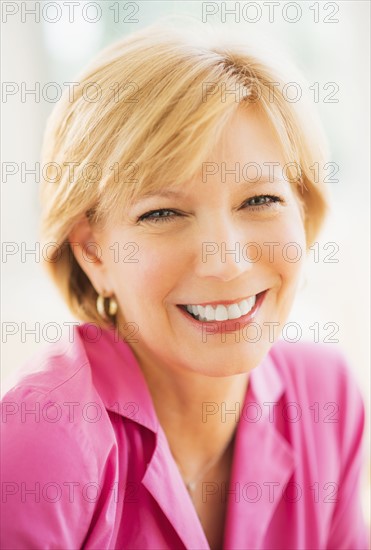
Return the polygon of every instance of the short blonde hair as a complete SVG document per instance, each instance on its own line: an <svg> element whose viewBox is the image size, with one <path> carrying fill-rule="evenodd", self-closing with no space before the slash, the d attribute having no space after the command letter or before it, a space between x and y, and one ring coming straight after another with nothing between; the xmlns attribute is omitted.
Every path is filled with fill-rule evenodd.
<svg viewBox="0 0 371 550"><path fill-rule="evenodd" d="M43 178L40 191L42 209L40 233L43 243L48 244L48 256L44 263L63 295L70 309L79 319L107 326L96 311L97 292L75 259L67 239L72 227L86 215L92 224L102 226L119 222L122 218L124 207L137 197L156 188L184 182L198 173L205 155L217 141L224 127L237 108L253 102L261 108L271 122L287 162L291 163L292 183L301 207L308 249L316 239L328 209L327 189L323 180L313 169L315 162L321 167L327 158L327 147L323 133L308 104L301 99L295 103L284 96L284 87L298 75L291 68L284 70L270 52L263 52L254 44L247 44L245 40L231 38L230 33L216 29L180 29L162 21L130 35L106 48L80 76L74 89L66 91L48 118L42 152ZM239 96L226 92L234 89Z"/></svg>

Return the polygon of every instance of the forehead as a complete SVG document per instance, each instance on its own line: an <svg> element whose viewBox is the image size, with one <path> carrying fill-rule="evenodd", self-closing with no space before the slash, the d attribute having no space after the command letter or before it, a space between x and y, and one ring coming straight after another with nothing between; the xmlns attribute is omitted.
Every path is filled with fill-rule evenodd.
<svg viewBox="0 0 371 550"><path fill-rule="evenodd" d="M254 164L247 167L236 168L235 173L229 173L222 167L216 166L213 164L210 168L206 167L202 177L196 177L180 185L176 185L165 188L155 189L139 195L135 202L140 202L147 199L153 198L180 199L197 198L201 199L203 196L209 203L215 194L211 191L220 191L225 195L243 189L247 191L250 189L256 191L265 186L274 184L277 188L277 192L287 190L291 187L288 179L282 176L282 171L279 171L277 166L272 166L268 169L260 170L258 166Z"/></svg>
<svg viewBox="0 0 371 550"><path fill-rule="evenodd" d="M283 184L287 189L288 180L282 169L285 164L283 150L283 145L268 115L259 104L251 103L238 106L212 135L208 137L208 143L201 144L202 150L195 163L187 148L178 151L178 156L168 162L165 171L161 175L154 170L150 171L149 176L142 181L143 185L132 186L132 194L124 201L128 207L133 204L146 198L155 196L173 198L188 196L209 187L202 184L209 182L212 184L233 184L233 190L242 186L246 189L250 187L254 189L263 184L275 182L280 183L280 188L283 192ZM177 170L178 161L182 164L183 170Z"/></svg>
<svg viewBox="0 0 371 550"><path fill-rule="evenodd" d="M227 161L231 164L239 162L240 163L259 162L262 168L270 162L284 162L282 147L275 130L266 113L253 104L250 104L245 107L236 110L226 124L218 141L210 152L210 160L218 162Z"/></svg>
<svg viewBox="0 0 371 550"><path fill-rule="evenodd" d="M185 196L196 184L219 181L223 183L262 184L275 182L284 184L288 182L283 176L284 160L281 145L266 114L255 108L237 110L225 125L219 138L204 156L197 173L186 181L174 181L174 184L164 186L160 183L140 194L142 198L153 195L170 198Z"/></svg>

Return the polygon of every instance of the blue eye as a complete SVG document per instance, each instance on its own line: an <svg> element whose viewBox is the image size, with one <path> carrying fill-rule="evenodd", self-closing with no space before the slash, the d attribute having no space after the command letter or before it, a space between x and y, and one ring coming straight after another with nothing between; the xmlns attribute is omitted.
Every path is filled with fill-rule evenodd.
<svg viewBox="0 0 371 550"><path fill-rule="evenodd" d="M157 223L160 222L167 222L171 221L170 218L180 216L179 212L169 209L159 209L157 210L153 210L146 213L140 216L137 221L144 221L146 220Z"/></svg>
<svg viewBox="0 0 371 550"><path fill-rule="evenodd" d="M256 211L270 208L274 208L275 204L284 203L283 199L275 195L255 195L243 203L243 208ZM171 222L175 218L179 218L183 216L182 213L172 209L167 209L163 208L163 209L152 210L143 214L137 218L137 222L146 221L153 223Z"/></svg>
<svg viewBox="0 0 371 550"><path fill-rule="evenodd" d="M266 208L271 208L273 207L275 203L280 203L278 204L285 202L281 198L275 195L255 195L249 199L243 204L247 204L247 207L253 210L258 210ZM254 204L249 204L247 203L251 203L251 201L256 201L252 203ZM269 202L266 202L266 199L269 199Z"/></svg>

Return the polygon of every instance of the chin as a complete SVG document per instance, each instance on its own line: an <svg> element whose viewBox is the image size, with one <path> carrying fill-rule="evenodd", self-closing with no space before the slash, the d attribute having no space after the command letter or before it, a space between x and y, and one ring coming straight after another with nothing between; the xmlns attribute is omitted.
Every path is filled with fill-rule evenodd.
<svg viewBox="0 0 371 550"><path fill-rule="evenodd" d="M187 360L187 365L183 365L188 369L210 377L225 377L248 373L255 369L262 361L272 345L267 343L266 347L259 345L259 349L256 348L257 344L241 345L241 347L237 344L233 346L225 344L225 353L218 346L214 353L211 351L202 358L198 357L191 363Z"/></svg>

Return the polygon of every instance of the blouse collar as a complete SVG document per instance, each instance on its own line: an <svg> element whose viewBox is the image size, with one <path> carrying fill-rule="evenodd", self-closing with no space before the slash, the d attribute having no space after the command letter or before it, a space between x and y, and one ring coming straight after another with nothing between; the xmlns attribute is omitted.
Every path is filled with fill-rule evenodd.
<svg viewBox="0 0 371 550"><path fill-rule="evenodd" d="M144 376L133 351L129 345L120 338L115 330L101 329L98 346L96 337L89 336L89 329L92 335L97 335L96 325L90 330L91 323L86 323L76 328L76 336L80 344L84 348L91 367L93 382L106 408L138 423L156 433L158 432L159 424L150 392ZM268 403L277 403L284 390L283 380L276 368L274 360L274 345L257 367L249 374L249 390L253 392L254 398L259 405L259 414L266 416L273 412Z"/></svg>

